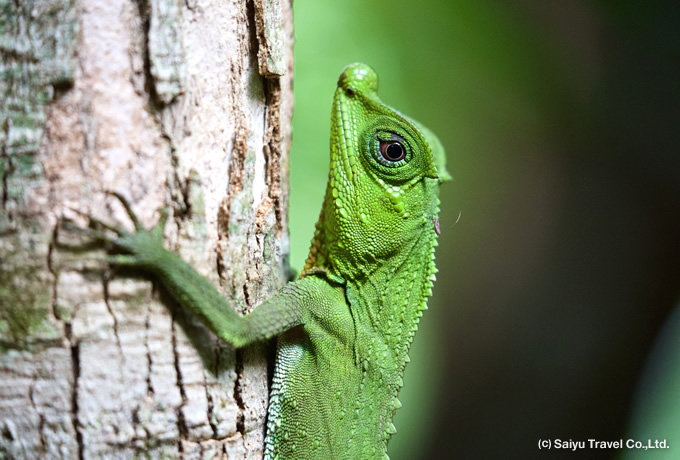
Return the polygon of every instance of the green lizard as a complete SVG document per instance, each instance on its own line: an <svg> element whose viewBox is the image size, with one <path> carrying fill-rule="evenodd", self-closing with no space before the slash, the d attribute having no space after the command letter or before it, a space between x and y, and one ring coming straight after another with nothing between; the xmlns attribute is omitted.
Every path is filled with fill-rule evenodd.
<svg viewBox="0 0 680 460"><path fill-rule="evenodd" d="M367 65L355 64L348 66L339 78L332 109L330 174L325 198L307 262L298 280L291 283L245 316L237 314L209 282L173 253L163 248L162 241L166 212L156 228L146 232L123 197L116 193L136 227L133 234L90 217L91 227L102 227L116 233L115 237L96 229L89 230L92 235L109 242L119 255L110 257L114 263L136 267L154 276L181 306L191 310L222 339L236 347L278 336L276 363L270 397L264 458L386 458L387 442L395 430L391 419L399 405L398 395L412 339L435 278L434 250L438 233L438 193L440 181L449 179L442 145L429 130L384 104L377 96L378 82L376 73Z"/></svg>

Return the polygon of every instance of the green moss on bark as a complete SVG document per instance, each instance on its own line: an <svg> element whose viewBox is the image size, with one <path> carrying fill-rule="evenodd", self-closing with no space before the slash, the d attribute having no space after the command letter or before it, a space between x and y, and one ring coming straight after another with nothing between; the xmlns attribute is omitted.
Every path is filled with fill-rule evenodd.
<svg viewBox="0 0 680 460"><path fill-rule="evenodd" d="M49 283L41 279L41 273L39 269L32 267L22 267L11 270L0 266L0 350L8 346L23 347L33 335L40 330L43 323L47 320L50 309Z"/></svg>

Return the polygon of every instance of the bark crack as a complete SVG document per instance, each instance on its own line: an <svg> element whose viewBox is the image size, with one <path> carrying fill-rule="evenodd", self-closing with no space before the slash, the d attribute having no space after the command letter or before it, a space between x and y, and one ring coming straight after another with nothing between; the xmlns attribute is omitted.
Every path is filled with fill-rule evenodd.
<svg viewBox="0 0 680 460"><path fill-rule="evenodd" d="M163 136L168 142L170 157L170 170L171 177L168 181L170 186L171 202L168 206L172 206L173 210L172 217L179 226L180 221L189 219L192 214L192 205L190 192L192 188L192 183L197 180L191 172L185 179L180 177L180 160L175 140L173 136L165 131L165 127L163 127L164 132Z"/></svg>
<svg viewBox="0 0 680 460"><path fill-rule="evenodd" d="M140 20L142 24L143 42L143 51L142 49L143 59L144 89L148 95L148 103L152 113L158 113L164 105L160 99L156 90L151 69L151 56L149 40L151 25L151 5L149 0L136 0Z"/></svg>
<svg viewBox="0 0 680 460"><path fill-rule="evenodd" d="M51 238L48 246L47 257L47 266L48 270L53 276L51 309L53 315L57 321L63 321L60 314L58 312L58 287L59 275L53 265L53 253L55 245L58 240L58 235L59 223L56 224L53 229Z"/></svg>
<svg viewBox="0 0 680 460"><path fill-rule="evenodd" d="M263 149L265 160L265 182L268 186L268 195L272 203L265 203L266 199L260 206L270 206L273 204L277 223L276 238L280 237L283 230L284 222L283 206L282 202L281 167L281 130L280 121L281 99L281 83L279 78L264 78L265 102L265 124L264 145Z"/></svg>
<svg viewBox="0 0 680 460"><path fill-rule="evenodd" d="M231 204L234 197L242 188L243 174L245 158L247 153L247 140L248 134L247 129L240 122L238 126L235 130L229 170L230 181L227 188L226 194L218 210L217 223L218 238L223 245L229 240L229 223L231 211ZM223 252L219 250L220 244L218 244L215 249L217 253L216 262L216 268L220 283L224 283L227 276L227 270Z"/></svg>
<svg viewBox="0 0 680 460"><path fill-rule="evenodd" d="M71 342L72 373L73 383L71 395L71 416L72 424L74 428L76 436L76 440L78 448L78 460L84 460L84 448L83 435L81 429L81 424L79 418L79 408L78 397L79 389L80 367L80 358L79 341ZM67 322L67 336L71 339L72 333L71 324Z"/></svg>
<svg viewBox="0 0 680 460"><path fill-rule="evenodd" d="M235 352L235 358L236 362L235 365L236 379L234 389L234 399L237 405L238 409L236 425L236 431L241 434L243 440L245 437L245 406L243 396L243 392L245 391L243 382L244 364L243 349L237 349Z"/></svg>
<svg viewBox="0 0 680 460"><path fill-rule="evenodd" d="M183 381L183 377L180 365L180 357L178 347L177 329L175 323L175 317L173 314L171 326L171 340L174 359L174 364L176 372L177 384L182 401L176 410L177 420L177 425L179 434L178 443L178 451L182 459L184 456L184 451L183 440L188 439L188 430L183 410L187 401L187 397Z"/></svg>
<svg viewBox="0 0 680 460"><path fill-rule="evenodd" d="M3 143L2 147L2 151L0 153L0 166L2 166L2 194L0 203L2 211L5 211L8 199L8 178L10 174L10 159L6 151L7 147L6 143ZM6 120L4 127L5 135L6 140L9 135L8 123Z"/></svg>
<svg viewBox="0 0 680 460"><path fill-rule="evenodd" d="M46 447L47 445L44 432L45 428L45 420L44 416L39 409L35 401L34 394L37 377L34 377L33 381L29 388L29 398L32 408L35 410L39 417L39 426L38 426L40 446L40 450L43 455L46 453L47 449Z"/></svg>
<svg viewBox="0 0 680 460"><path fill-rule="evenodd" d="M74 335L72 323L77 313L77 306L66 318L59 310L58 302L59 296L58 287L59 273L55 268L53 262L53 252L58 240L59 226L59 221L54 227L52 231L52 236L48 246L47 261L46 260L48 270L54 277L52 288L52 301L51 303L52 313L56 320L64 324L64 336L70 348L72 384L70 397L71 401L71 412L70 416L76 440L78 454L77 459L83 460L84 456L84 443L79 416L79 382L81 370L80 365L80 344ZM40 427L41 445L46 446L43 438L44 424L45 422L42 414L39 414L40 418ZM35 406L33 398L33 387L31 387L30 397L31 403Z"/></svg>
<svg viewBox="0 0 680 460"><path fill-rule="evenodd" d="M247 269L245 272L245 280L243 284L243 289L242 289L244 297L245 304L247 305L248 309L249 311L252 307L251 302L251 297L249 288L251 279L250 281L249 271Z"/></svg>
<svg viewBox="0 0 680 460"><path fill-rule="evenodd" d="M109 300L109 278L107 275L102 281L104 301L108 312L111 316L113 321L113 331L116 342L117 347L122 360L125 362L125 356L123 352L122 346L118 331L118 320L113 310Z"/></svg>
<svg viewBox="0 0 680 460"><path fill-rule="evenodd" d="M207 401L207 418L213 434L212 437L214 439L218 439L218 433L217 426L214 419L214 400L210 391L209 384L204 373L203 383L205 390L206 397Z"/></svg>
<svg viewBox="0 0 680 460"><path fill-rule="evenodd" d="M152 382L153 361L153 357L151 352L149 335L151 330L150 309L148 306L146 310L145 327L144 344L145 350L147 357L147 375L146 379L147 391L147 395L152 395L155 393Z"/></svg>

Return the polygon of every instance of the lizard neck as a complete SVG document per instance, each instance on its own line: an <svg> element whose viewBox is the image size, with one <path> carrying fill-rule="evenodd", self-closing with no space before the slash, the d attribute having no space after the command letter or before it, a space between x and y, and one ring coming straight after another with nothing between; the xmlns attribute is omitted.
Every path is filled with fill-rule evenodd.
<svg viewBox="0 0 680 460"><path fill-rule="evenodd" d="M395 411L401 406L397 396L403 384L404 369L409 360L408 352L427 301L432 292L432 285L436 269L434 261L434 250L436 243L434 232L423 232L420 237L414 240L397 255L379 267L368 277L361 280L347 283L346 292L356 328L355 361L362 372L361 385L363 389L357 396L360 401L357 405L360 425L366 427L371 426L374 433L384 444L385 449L392 434L396 431L392 422Z"/></svg>
<svg viewBox="0 0 680 460"><path fill-rule="evenodd" d="M399 226L387 227L380 220L390 221L390 205L388 199L376 198L375 203L384 204L383 213L377 212L368 216L377 222L375 228L363 227L355 222L346 228L331 193L327 193L303 276L316 269L322 269L333 279L344 285L345 295L355 331L353 366L356 373L356 392L347 391L346 405L355 416L343 421L350 431L364 432L360 458L375 458L374 448L385 452L389 438L396 431L392 423L394 413L400 406L398 394L403 384L403 372L409 359L408 352L428 298L431 294L435 272L434 250L437 245L438 181L425 179L411 189L412 193L420 195L420 207L408 209L409 217L397 221ZM385 244L371 246L369 242L385 236ZM381 252L373 251L374 247L390 249ZM351 202L355 195L342 201Z"/></svg>

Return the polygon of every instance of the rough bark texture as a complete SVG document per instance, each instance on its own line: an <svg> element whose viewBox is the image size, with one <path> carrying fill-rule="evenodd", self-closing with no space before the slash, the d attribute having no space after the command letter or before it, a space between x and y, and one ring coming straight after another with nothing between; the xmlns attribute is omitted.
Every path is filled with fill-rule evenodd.
<svg viewBox="0 0 680 460"><path fill-rule="evenodd" d="M147 227L155 225L161 207L172 213L166 229L167 244L202 273L240 310L246 312L281 286L287 278L287 179L292 103L292 20L289 1L143 0L0 0L1 53L0 106L0 439L0 458L129 458L139 456L178 458L259 458L262 454L267 398L267 351L264 344L236 352L175 306L141 276L113 269L92 257L100 254L84 235L61 228L63 217L87 224L75 209L130 228L130 222L120 204L103 192L121 191Z"/></svg>

